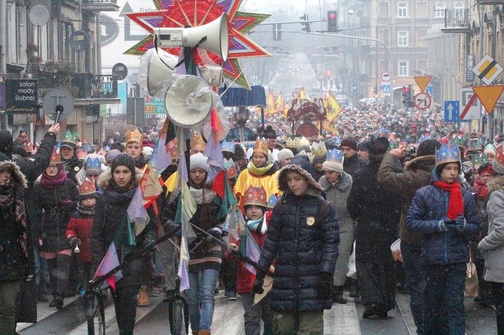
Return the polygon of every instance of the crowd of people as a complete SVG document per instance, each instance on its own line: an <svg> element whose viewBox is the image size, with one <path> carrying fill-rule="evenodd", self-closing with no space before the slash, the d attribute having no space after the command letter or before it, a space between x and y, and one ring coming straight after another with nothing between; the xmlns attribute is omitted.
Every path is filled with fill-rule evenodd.
<svg viewBox="0 0 504 335"><path fill-rule="evenodd" d="M273 117L270 124L248 148L238 141L208 142L199 134L192 135L189 157L187 192L173 188L173 178L177 178L177 153L173 151L173 162L163 171L156 171L164 183L155 205L147 208L147 220L140 229L130 219L127 212L141 181L158 138L159 129L129 131L123 139L118 133L100 146L90 146L68 131L60 135L59 125L51 126L42 141L28 152L24 130L15 140L9 131L0 130L0 242L0 334L16 334L16 322L35 322L16 308L16 301L30 282L36 287L31 309L36 311L37 301L58 309L64 308L65 298L84 293L112 244L121 263L128 254L141 250L180 222L181 203L189 193L196 209L189 221L196 235L189 243L188 279L190 286L187 292L190 325L193 335L211 334L216 293L222 286L229 301L242 300L245 334L324 334L323 311L335 304L346 304L345 289L353 297L360 298L365 308L362 318L383 320L394 307L397 287L409 291L411 308L418 334L465 334L464 292L467 262L471 253L477 268L480 290L476 299L483 308L495 304L498 333L504 335L504 264L501 260L504 248L503 227L504 168L503 135L490 140L480 133L467 133L443 122L440 111L384 113L374 109L350 109L341 113L335 126L339 134L328 133L312 138L286 136L285 121ZM112 291L120 334L133 334L137 307L149 305L149 296L158 292L168 300L176 291L179 235L159 245L154 253L128 262ZM217 178L209 157L215 147L220 148L227 179ZM240 211L247 234L231 239L232 211ZM237 205L223 208L226 201L222 191L228 182ZM402 262L394 259L390 247L399 238ZM254 262L243 256L253 245L259 250ZM351 253L355 256L355 277L349 273Z"/></svg>

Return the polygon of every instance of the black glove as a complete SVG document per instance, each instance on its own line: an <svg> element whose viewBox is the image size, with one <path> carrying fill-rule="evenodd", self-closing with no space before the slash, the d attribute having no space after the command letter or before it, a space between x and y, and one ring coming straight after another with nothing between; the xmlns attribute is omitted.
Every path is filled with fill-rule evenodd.
<svg viewBox="0 0 504 335"><path fill-rule="evenodd" d="M256 277L253 284L252 293L257 294L262 294L264 291L263 287L265 274L264 272L258 270L256 273Z"/></svg>
<svg viewBox="0 0 504 335"><path fill-rule="evenodd" d="M463 233L465 229L467 222L463 215L459 215L455 221L455 228L458 233Z"/></svg>
<svg viewBox="0 0 504 335"><path fill-rule="evenodd" d="M72 247L75 247L76 245L80 245L80 240L76 237L72 237L69 242Z"/></svg>
<svg viewBox="0 0 504 335"><path fill-rule="evenodd" d="M319 296L320 297L322 297L331 296L332 292L331 293L332 289L333 275L330 273L325 272L321 272L319 277L319 281L317 284L317 288Z"/></svg>
<svg viewBox="0 0 504 335"><path fill-rule="evenodd" d="M221 240L223 235L223 230L219 227L216 226L208 230L207 233L211 236L207 236L207 241L212 242L217 242L213 239Z"/></svg>

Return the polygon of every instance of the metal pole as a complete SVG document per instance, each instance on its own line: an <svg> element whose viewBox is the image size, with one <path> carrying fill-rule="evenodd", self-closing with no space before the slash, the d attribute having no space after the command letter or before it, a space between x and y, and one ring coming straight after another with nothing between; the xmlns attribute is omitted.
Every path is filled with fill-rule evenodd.
<svg viewBox="0 0 504 335"><path fill-rule="evenodd" d="M7 36L8 32L7 27L8 27L7 22L7 1L0 1L0 46L1 44L0 53L0 74L2 82L6 76L6 68ZM7 129L8 118L6 114L2 114L1 122L0 123L1 129Z"/></svg>

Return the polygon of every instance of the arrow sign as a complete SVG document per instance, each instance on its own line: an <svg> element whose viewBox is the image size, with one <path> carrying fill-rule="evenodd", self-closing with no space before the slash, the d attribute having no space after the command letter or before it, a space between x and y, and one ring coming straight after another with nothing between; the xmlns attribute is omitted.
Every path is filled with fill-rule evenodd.
<svg viewBox="0 0 504 335"><path fill-rule="evenodd" d="M459 101L455 100L450 100L452 101L445 101L444 106L445 118L445 122L458 122L460 121L459 114Z"/></svg>
<svg viewBox="0 0 504 335"><path fill-rule="evenodd" d="M504 89L504 85L495 85L491 86L474 86L473 89L475 93L485 108L488 114L491 114L501 94Z"/></svg>
<svg viewBox="0 0 504 335"><path fill-rule="evenodd" d="M418 86L421 92L424 92L432 77L433 76L427 75L423 76L414 76L414 79Z"/></svg>

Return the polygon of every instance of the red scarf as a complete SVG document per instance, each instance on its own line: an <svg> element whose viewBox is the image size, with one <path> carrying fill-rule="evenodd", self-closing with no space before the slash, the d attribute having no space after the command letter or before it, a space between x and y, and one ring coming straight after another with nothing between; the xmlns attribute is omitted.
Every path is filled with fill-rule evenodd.
<svg viewBox="0 0 504 335"><path fill-rule="evenodd" d="M450 191L448 206L447 214L448 218L454 220L460 215L464 215L464 203L462 195L461 187L460 183L456 182L450 183L439 181L433 182L433 185L445 191Z"/></svg>

